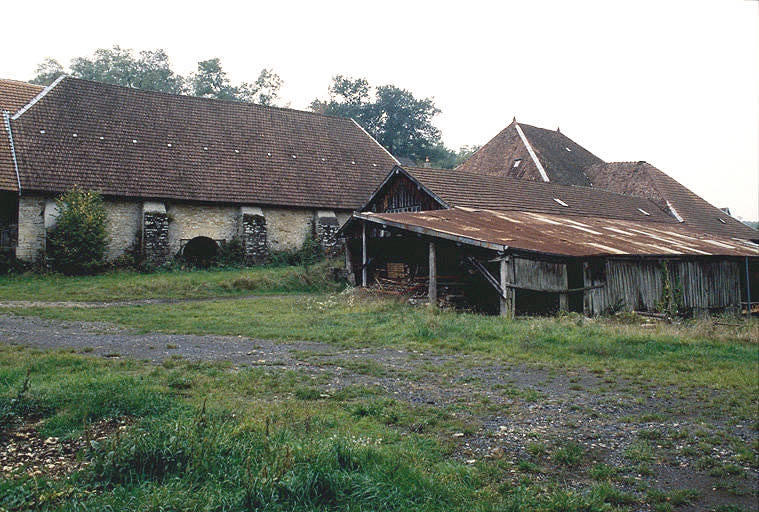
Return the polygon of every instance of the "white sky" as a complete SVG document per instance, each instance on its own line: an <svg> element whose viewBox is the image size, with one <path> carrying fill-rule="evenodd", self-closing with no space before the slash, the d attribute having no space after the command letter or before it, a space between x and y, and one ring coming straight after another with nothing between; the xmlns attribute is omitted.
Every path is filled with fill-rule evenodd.
<svg viewBox="0 0 759 512"><path fill-rule="evenodd" d="M218 56L233 82L254 80L262 67L272 68L286 81L281 97L293 107L303 109L316 97L325 98L332 74L367 78L372 85L393 84L410 90L418 97L432 96L443 113L435 119L448 147L485 143L513 119L546 128L557 128L606 161L647 160L719 207L729 206L735 216L759 219L759 4L756 0L558 1L443 2L386 1L378 2L198 2L102 2L14 2L4 7L3 44L0 77L28 80L43 57L54 57L66 66L71 58L116 44L137 50L164 48L182 75L194 70L197 61Z"/></svg>

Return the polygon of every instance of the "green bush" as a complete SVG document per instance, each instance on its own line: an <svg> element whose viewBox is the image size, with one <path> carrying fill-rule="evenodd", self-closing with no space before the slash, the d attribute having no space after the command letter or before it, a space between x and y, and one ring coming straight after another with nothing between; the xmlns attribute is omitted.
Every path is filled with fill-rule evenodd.
<svg viewBox="0 0 759 512"><path fill-rule="evenodd" d="M69 275L83 275L96 273L104 268L108 240L106 229L107 215L102 198L99 193L74 189L60 196L57 202L59 214L56 225L48 235L47 254L53 269Z"/></svg>
<svg viewBox="0 0 759 512"><path fill-rule="evenodd" d="M323 252L320 243L314 237L309 235L304 241L301 247L295 250L270 251L270 261L273 266L298 266L314 264L323 258Z"/></svg>
<svg viewBox="0 0 759 512"><path fill-rule="evenodd" d="M28 269L29 265L17 258L13 250L2 250L0 253L0 275L13 274L20 273Z"/></svg>

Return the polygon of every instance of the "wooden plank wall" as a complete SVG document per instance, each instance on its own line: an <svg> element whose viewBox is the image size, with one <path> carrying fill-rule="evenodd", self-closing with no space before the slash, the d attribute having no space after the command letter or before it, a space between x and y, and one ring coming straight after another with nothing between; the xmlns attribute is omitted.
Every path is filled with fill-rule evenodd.
<svg viewBox="0 0 759 512"><path fill-rule="evenodd" d="M584 309L587 314L602 314L621 301L623 310L655 311L662 297L664 271L660 261L642 260L610 260L600 264L603 268L599 268L599 262L585 262L583 266L585 286L592 286L607 282L606 286L586 292L584 299ZM683 297L683 306L699 312L709 309L736 308L740 299L739 262L727 260L668 260L668 267L673 285L678 282L682 285Z"/></svg>
<svg viewBox="0 0 759 512"><path fill-rule="evenodd" d="M566 264L554 262L526 259L524 258L515 258L514 262L516 282L514 283L518 286L541 289L562 290L567 289L567 271Z"/></svg>

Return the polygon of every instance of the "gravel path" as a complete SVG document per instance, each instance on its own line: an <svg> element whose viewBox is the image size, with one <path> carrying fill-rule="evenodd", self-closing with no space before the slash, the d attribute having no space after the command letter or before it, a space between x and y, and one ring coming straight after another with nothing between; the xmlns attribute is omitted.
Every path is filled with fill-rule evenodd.
<svg viewBox="0 0 759 512"><path fill-rule="evenodd" d="M156 304L172 304L192 302L215 301L242 300L256 299L278 297L304 297L307 295L291 294L259 294L257 295L227 296L213 297L170 298L154 299L140 299L116 301L29 301L22 300L18 301L0 300L0 309L19 308L34 308L38 307L57 308L103 308L123 306L132 306Z"/></svg>
<svg viewBox="0 0 759 512"><path fill-rule="evenodd" d="M456 455L465 460L487 457L508 457L516 461L528 457L528 447L537 440L549 444L572 439L586 447L591 458L619 467L634 464L624 456L628 449L641 441L640 432L654 430L663 432L700 431L705 438L724 437L725 441L713 447L711 458L728 461L735 453L729 437L748 443L756 442L757 434L751 425L728 425L722 417L707 417L691 402L698 399L608 373L495 362L478 356L421 353L382 348L347 349L333 344L306 341L284 342L229 336L138 333L112 324L56 321L0 314L1 342L43 349L63 349L108 358L130 358L156 364L171 359L226 361L236 366L260 365L329 376L325 392L330 393L351 384L377 385L401 401L420 406L435 406L465 420L473 429L455 434L459 447ZM655 439L656 455L653 474L638 476L662 488L699 488L704 496L695 509L706 510L720 503L752 504L756 495L730 496L717 489L717 480L696 469L697 456L689 456L681 448L686 441L680 440L671 446ZM745 465L743 484L756 487L759 472Z"/></svg>

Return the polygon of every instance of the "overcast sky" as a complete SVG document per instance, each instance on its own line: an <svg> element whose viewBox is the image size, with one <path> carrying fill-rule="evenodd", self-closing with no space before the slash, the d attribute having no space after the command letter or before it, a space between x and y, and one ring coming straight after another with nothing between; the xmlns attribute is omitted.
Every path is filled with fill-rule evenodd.
<svg viewBox="0 0 759 512"><path fill-rule="evenodd" d="M449 147L485 143L517 116L517 121L553 129L560 125L562 132L606 161L647 160L717 206L729 206L734 215L752 219L759 218L759 3L753 0L564 1L434 2L393 1L373 2L224 2L102 2L14 2L4 6L4 49L0 65L0 77L29 80L41 59L53 56L66 66L72 57L91 54L94 49L116 44L137 50L164 48L178 73L194 71L197 61L218 56L233 82L254 80L263 67L273 68L285 81L281 97L294 108L305 109L314 97L325 97L332 74L367 78L373 85L392 84L411 90L417 97L433 96L442 113L435 119Z"/></svg>

